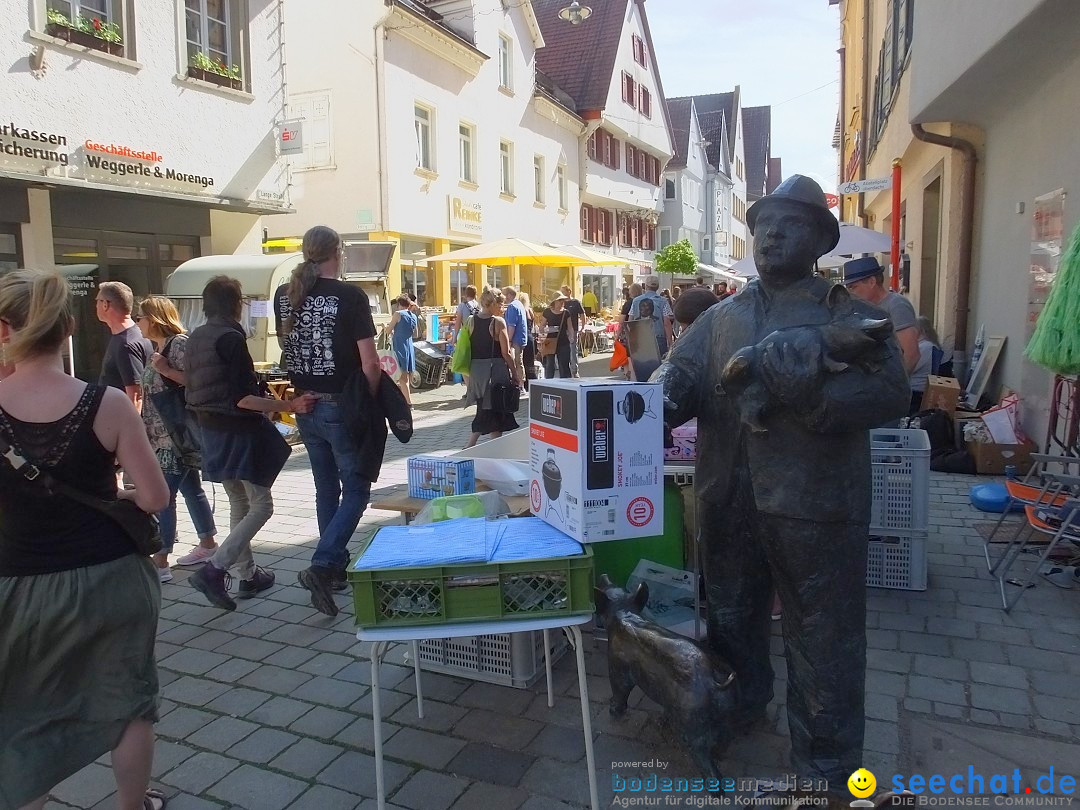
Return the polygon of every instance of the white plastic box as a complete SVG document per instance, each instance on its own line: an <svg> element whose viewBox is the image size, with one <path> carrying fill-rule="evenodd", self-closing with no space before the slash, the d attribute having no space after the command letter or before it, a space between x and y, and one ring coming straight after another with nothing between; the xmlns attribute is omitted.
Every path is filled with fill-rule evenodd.
<svg viewBox="0 0 1080 810"><path fill-rule="evenodd" d="M590 543L663 535L663 393L660 384L650 383L559 379L538 381L530 385L530 511L579 542Z"/></svg>
<svg viewBox="0 0 1080 810"><path fill-rule="evenodd" d="M510 634L497 634L445 639L426 640L419 642L419 660L422 669L460 677L524 689L531 686L545 674L543 643L543 630ZM560 629L548 632L551 645L549 652L553 665L569 649L564 634Z"/></svg>
<svg viewBox="0 0 1080 810"><path fill-rule="evenodd" d="M905 532L927 531L929 524L930 443L926 432L918 429L873 429L871 433L871 459L872 493L871 530L888 534L890 529Z"/></svg>
<svg viewBox="0 0 1080 810"><path fill-rule="evenodd" d="M424 499L472 493L476 491L474 461L470 459L458 459L433 456L414 456L407 459L408 493L410 497Z"/></svg>

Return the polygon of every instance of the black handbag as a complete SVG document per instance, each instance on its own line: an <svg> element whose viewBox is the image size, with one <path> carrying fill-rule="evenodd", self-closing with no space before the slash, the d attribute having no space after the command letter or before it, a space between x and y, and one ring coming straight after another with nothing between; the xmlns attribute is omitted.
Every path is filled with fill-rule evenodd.
<svg viewBox="0 0 1080 810"><path fill-rule="evenodd" d="M36 482L51 494L62 496L95 510L112 520L132 541L138 554L147 557L159 553L163 548L157 516L145 512L132 500L124 499L106 500L85 493L58 480L46 471L42 470L21 456L0 435L0 453L17 473L21 474L27 481Z"/></svg>
<svg viewBox="0 0 1080 810"><path fill-rule="evenodd" d="M515 413L520 407L521 392L516 384L495 383L491 387L491 409L497 412L506 413Z"/></svg>

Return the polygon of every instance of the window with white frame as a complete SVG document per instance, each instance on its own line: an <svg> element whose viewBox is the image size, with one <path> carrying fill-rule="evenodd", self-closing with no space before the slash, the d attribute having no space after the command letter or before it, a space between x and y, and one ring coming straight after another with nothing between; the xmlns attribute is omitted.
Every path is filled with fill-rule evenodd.
<svg viewBox="0 0 1080 810"><path fill-rule="evenodd" d="M127 5L131 0L46 0L46 24L86 31L101 40L102 44L109 43L115 44L123 55L130 58L135 55L126 41ZM117 50L102 48L116 54Z"/></svg>
<svg viewBox="0 0 1080 810"><path fill-rule="evenodd" d="M184 9L188 66L238 79L245 78L241 43L242 31L246 23L245 0L185 0Z"/></svg>
<svg viewBox="0 0 1080 810"><path fill-rule="evenodd" d="M665 187L665 200L676 200L676 184L673 178L666 178L664 183Z"/></svg>
<svg viewBox="0 0 1080 810"><path fill-rule="evenodd" d="M435 161L433 141L434 110L421 104L414 104L414 120L416 143L416 168L435 172Z"/></svg>
<svg viewBox="0 0 1080 810"><path fill-rule="evenodd" d="M513 144L508 141L502 140L499 147L500 153L500 192L505 195L513 196Z"/></svg>
<svg viewBox="0 0 1080 810"><path fill-rule="evenodd" d="M333 166L333 158L331 146L330 90L305 93L301 93L291 96L287 104L287 118L301 119L303 152L291 156L291 164L294 169L326 168Z"/></svg>
<svg viewBox="0 0 1080 810"><path fill-rule="evenodd" d="M471 183L476 183L475 160L475 127L462 121L459 125L459 180Z"/></svg>
<svg viewBox="0 0 1080 810"><path fill-rule="evenodd" d="M708 235L702 238L702 253L706 255L710 254L712 246L711 243L711 239Z"/></svg>
<svg viewBox="0 0 1080 810"><path fill-rule="evenodd" d="M508 90L512 90L512 40L504 34L499 34L498 59L500 86Z"/></svg>
<svg viewBox="0 0 1080 810"><path fill-rule="evenodd" d="M534 189L534 202L541 204L545 204L545 160L543 156L539 155L534 155L533 169Z"/></svg>
<svg viewBox="0 0 1080 810"><path fill-rule="evenodd" d="M662 227L658 229L660 233L659 238L659 246L661 250L665 249L672 244L672 229L669 227Z"/></svg>
<svg viewBox="0 0 1080 810"><path fill-rule="evenodd" d="M568 187L565 164L560 163L557 167L557 181L559 201L559 209L563 211L568 211Z"/></svg>

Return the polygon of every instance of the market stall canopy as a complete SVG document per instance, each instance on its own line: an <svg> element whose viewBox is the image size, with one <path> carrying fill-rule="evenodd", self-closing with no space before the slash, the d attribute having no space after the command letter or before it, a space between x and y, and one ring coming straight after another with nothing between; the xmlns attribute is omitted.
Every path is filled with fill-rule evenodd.
<svg viewBox="0 0 1080 810"><path fill-rule="evenodd" d="M748 255L734 264L731 269L731 272L739 276L741 280L757 277L759 275L752 255ZM847 258L846 257L829 254L819 258L817 262L818 269L825 269L842 267Z"/></svg>
<svg viewBox="0 0 1080 810"><path fill-rule="evenodd" d="M304 258L301 253L262 255L214 255L195 258L182 263L166 280L166 295L175 298L201 298L203 289L208 281L215 276L225 275L240 281L244 295L249 297L268 298L272 294L273 280L284 277L286 281L292 270Z"/></svg>
<svg viewBox="0 0 1080 810"><path fill-rule="evenodd" d="M451 261L479 263L490 265L508 265L513 263L560 267L569 266L591 266L598 263L566 248L542 245L518 238L506 238L486 243L427 257L427 261ZM625 263L619 259L618 264Z"/></svg>
<svg viewBox="0 0 1080 810"><path fill-rule="evenodd" d="M697 264L698 274L710 281L714 282L720 279L736 281L745 281L747 277L734 271L731 266L724 263L719 263L719 265L712 265L701 263Z"/></svg>
<svg viewBox="0 0 1080 810"><path fill-rule="evenodd" d="M632 261L627 258L599 251L582 246L562 245L547 243L547 247L558 250L559 252L578 256L595 266L620 265L627 265Z"/></svg>

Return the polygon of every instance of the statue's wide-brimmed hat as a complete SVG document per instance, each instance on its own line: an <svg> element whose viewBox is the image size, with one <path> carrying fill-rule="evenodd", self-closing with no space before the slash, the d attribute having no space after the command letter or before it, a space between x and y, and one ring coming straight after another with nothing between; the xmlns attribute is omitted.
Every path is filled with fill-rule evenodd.
<svg viewBox="0 0 1080 810"><path fill-rule="evenodd" d="M811 178L801 175L793 175L781 183L773 192L754 203L747 211L747 224L753 236L757 216L767 207L781 201L795 203L806 208L816 219L822 232L824 248L819 255L823 255L835 248L839 241L840 235L838 220L830 211L821 187Z"/></svg>

